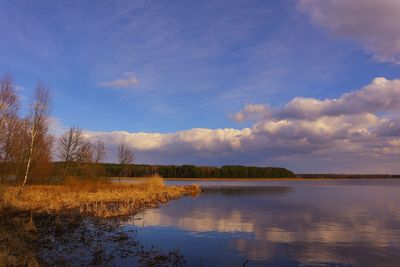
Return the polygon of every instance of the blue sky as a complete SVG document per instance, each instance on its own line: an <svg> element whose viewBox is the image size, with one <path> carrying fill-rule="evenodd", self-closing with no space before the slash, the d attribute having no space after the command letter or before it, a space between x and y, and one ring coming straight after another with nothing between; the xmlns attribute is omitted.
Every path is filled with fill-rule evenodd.
<svg viewBox="0 0 400 267"><path fill-rule="evenodd" d="M171 134L195 128L212 129L234 129L255 128L253 120L234 120L233 115L247 105L260 104L279 110L296 97L323 99L340 98L344 93L357 90L369 84L377 77L384 77L389 81L398 78L400 69L398 62L400 48L385 43L400 41L389 19L394 23L400 7L395 1L385 0L380 4L370 0L338 4L331 0L277 1L236 0L222 1L12 1L0 0L0 73L10 71L15 77L24 103L29 97L37 81L41 81L52 89L53 100L52 115L64 127L77 125L92 133L111 133L117 131ZM262 165L272 163L306 171L294 160L281 159L282 154L268 155L256 153L250 156L240 150L221 161L214 159L224 157L224 152L216 152L214 156L171 157L178 163L214 164L237 163ZM138 160L143 162L172 163L158 155L141 156L140 148L133 144L138 150ZM369 13L386 12L389 23L370 20ZM342 17L364 19L377 26L362 25ZM337 163L332 170L353 171L344 163ZM391 165L376 171L398 171ZM365 6L361 11L356 11L360 4ZM338 20L343 21L343 25L332 23ZM320 170L329 169L328 162ZM244 158L258 159L248 161Z"/></svg>

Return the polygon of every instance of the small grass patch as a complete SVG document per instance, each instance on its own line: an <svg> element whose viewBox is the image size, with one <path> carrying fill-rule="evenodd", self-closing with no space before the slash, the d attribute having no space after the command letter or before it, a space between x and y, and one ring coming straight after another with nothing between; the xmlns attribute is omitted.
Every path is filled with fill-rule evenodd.
<svg viewBox="0 0 400 267"><path fill-rule="evenodd" d="M30 215L27 213L22 213L18 211L2 208L0 211L0 267L7 266L39 266L39 263L37 262L34 250L30 244L36 237L35 226L30 220Z"/></svg>

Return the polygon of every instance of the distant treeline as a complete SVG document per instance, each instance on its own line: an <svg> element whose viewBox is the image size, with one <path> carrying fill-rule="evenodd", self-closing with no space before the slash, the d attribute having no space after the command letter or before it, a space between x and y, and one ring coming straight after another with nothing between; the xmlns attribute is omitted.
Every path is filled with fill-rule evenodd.
<svg viewBox="0 0 400 267"><path fill-rule="evenodd" d="M336 174L328 173L326 174L297 174L296 176L300 178L320 178L347 179L345 178L352 179L368 178L372 179L381 178L381 179L390 178L400 178L400 175L380 174Z"/></svg>
<svg viewBox="0 0 400 267"><path fill-rule="evenodd" d="M284 168L266 167L254 167L233 165L218 167L205 166L183 165L179 166L175 165L152 165L130 164L129 168L123 167L119 164L109 163L99 163L99 166L103 171L102 175L106 177L120 177L122 172L125 177L148 177L152 175L157 174L165 178L293 178L297 176L294 173ZM64 162L56 162L53 167L54 171L54 175L61 175L64 168ZM75 174L80 175L79 171Z"/></svg>

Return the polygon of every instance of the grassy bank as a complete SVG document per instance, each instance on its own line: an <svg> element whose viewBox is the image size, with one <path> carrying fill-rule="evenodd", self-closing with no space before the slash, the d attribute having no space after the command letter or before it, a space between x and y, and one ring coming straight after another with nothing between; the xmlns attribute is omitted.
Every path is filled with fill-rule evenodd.
<svg viewBox="0 0 400 267"><path fill-rule="evenodd" d="M199 191L198 186L165 186L161 177L155 177L136 184L115 183L100 181L90 181L70 180L62 185L32 185L25 188L22 194L18 196L19 187L11 186L5 186L3 189L3 207L11 207L20 211L31 211L37 213L59 213L72 212L90 216L105 217L121 216L135 213L141 208L161 202L163 203L186 194L192 194Z"/></svg>
<svg viewBox="0 0 400 267"><path fill-rule="evenodd" d="M188 194L197 194L201 189L197 186L165 186L161 177L156 177L140 183L131 184L91 181L86 181L70 179L61 185L30 185L25 188L22 194L18 196L19 187L6 185L1 185L0 192L0 266L39 266L40 262L35 255L35 242L38 237L38 225L49 224L54 228L56 233L75 226L84 217L105 218L135 214L148 207L156 206L160 203L165 203L172 199Z"/></svg>

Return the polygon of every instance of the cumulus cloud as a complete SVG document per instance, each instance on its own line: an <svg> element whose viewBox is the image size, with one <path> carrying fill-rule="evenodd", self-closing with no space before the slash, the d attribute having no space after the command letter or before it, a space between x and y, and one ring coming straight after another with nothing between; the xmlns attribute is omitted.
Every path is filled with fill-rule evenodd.
<svg viewBox="0 0 400 267"><path fill-rule="evenodd" d="M123 131L107 132L85 132L86 137L90 139L102 139L108 143L115 145L123 142L127 144L133 149L137 151L163 153L180 154L188 156L187 153L194 153L193 156L199 155L208 156L214 155L217 156L232 151L240 151L242 144L242 140L250 138L251 133L251 129L247 128L241 130L233 129L214 129L195 128L193 129L164 134L160 133L131 133Z"/></svg>
<svg viewBox="0 0 400 267"><path fill-rule="evenodd" d="M128 88L136 86L139 84L139 80L135 77L134 73L130 72L126 72L124 73L123 74L123 78L121 78L111 81L107 81L98 83L98 85L102 87L113 88Z"/></svg>
<svg viewBox="0 0 400 267"><path fill-rule="evenodd" d="M396 79L392 80L388 80L382 77L378 77L373 80L372 83L354 92L346 93L338 99L327 99L322 101L317 99L297 97L285 105L283 109L279 110L276 114L280 117L311 119L323 116L333 116L357 114L366 113L364 112L374 113L379 111L383 112L398 111L400 110L400 98L399 96L400 80Z"/></svg>
<svg viewBox="0 0 400 267"><path fill-rule="evenodd" d="M400 80L390 80L383 78L376 78L370 84L355 91L344 94L336 99L295 98L279 108L272 109L267 105L248 105L234 115L237 121L251 118L255 120L251 127L242 129L211 129L197 128L171 133L165 133L93 132L86 132L87 137L93 139L101 138L113 148L122 141L128 144L137 152L137 157L141 162L177 164L191 163L200 164L245 164L286 166L297 171L316 171L377 172L400 172L398 161L400 150ZM372 161L375 164L365 164Z"/></svg>
<svg viewBox="0 0 400 267"><path fill-rule="evenodd" d="M353 39L362 45L365 50L373 54L375 59L382 62L390 62L396 64L400 64L400 33L398 25L400 25L400 1L396 0L349 0L300 0L298 5L300 9L310 14L311 19L317 24L329 29L333 34Z"/></svg>
<svg viewBox="0 0 400 267"><path fill-rule="evenodd" d="M241 110L237 112L231 116L234 121L241 122L246 120L255 119L259 119L264 117L268 117L270 114L270 109L267 105L261 104L248 104Z"/></svg>
<svg viewBox="0 0 400 267"><path fill-rule="evenodd" d="M245 120L256 119L261 120L275 117L281 119L317 119L324 116L333 117L343 115L355 115L364 113L387 112L394 112L400 110L400 99L399 95L400 79L389 80L383 77L377 77L368 85L356 91L346 93L337 99L329 99L321 100L313 98L296 97L280 108L273 110L268 105L258 104L253 104L247 105L240 111L232 115L233 119L239 123Z"/></svg>
<svg viewBox="0 0 400 267"><path fill-rule="evenodd" d="M383 137L399 137L400 135L400 118L397 118L393 119L386 119L381 122L375 130L375 134L376 134Z"/></svg>

